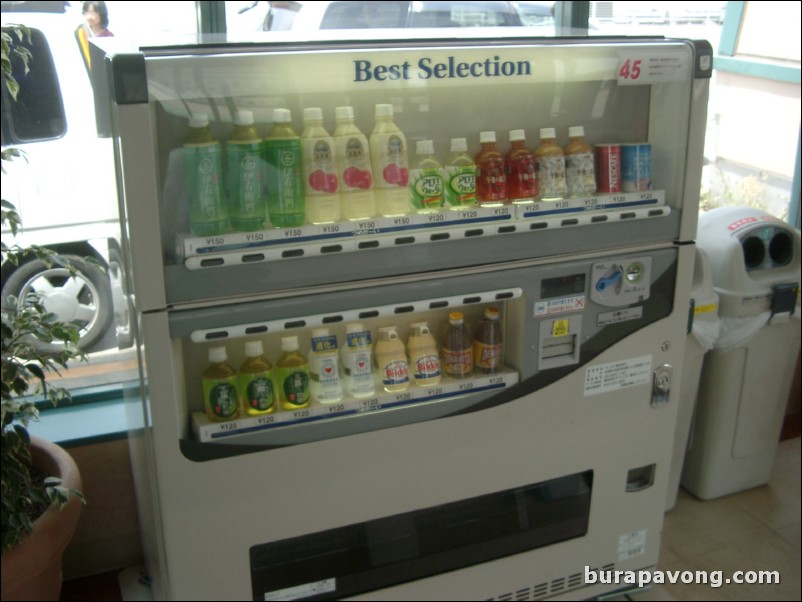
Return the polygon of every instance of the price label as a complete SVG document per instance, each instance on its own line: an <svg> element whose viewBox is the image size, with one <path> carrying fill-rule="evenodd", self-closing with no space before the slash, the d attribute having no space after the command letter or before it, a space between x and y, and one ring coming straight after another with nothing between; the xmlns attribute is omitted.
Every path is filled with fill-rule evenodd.
<svg viewBox="0 0 802 602"><path fill-rule="evenodd" d="M681 81L689 79L691 75L691 57L680 52L672 51L654 55L650 54L642 54L636 51L622 54L619 59L617 74L617 85L640 85Z"/></svg>

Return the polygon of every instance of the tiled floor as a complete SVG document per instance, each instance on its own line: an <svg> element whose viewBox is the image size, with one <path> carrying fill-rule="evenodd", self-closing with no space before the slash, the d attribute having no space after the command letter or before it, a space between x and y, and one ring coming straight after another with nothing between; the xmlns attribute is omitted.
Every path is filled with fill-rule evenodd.
<svg viewBox="0 0 802 602"><path fill-rule="evenodd" d="M679 584L656 585L648 592L633 594L621 599L640 601L668 600L802 600L800 523L802 510L800 504L800 437L780 443L771 479L768 485L715 500L701 501L681 489L676 507L666 515L658 570L664 571L705 571L711 575L718 570L723 580L733 576L736 571L779 571L780 583L771 585L749 584L723 584L720 588L702 584Z"/></svg>
<svg viewBox="0 0 802 602"><path fill-rule="evenodd" d="M702 584L677 584L655 585L651 590L620 597L614 600L654 601L695 600L802 600L802 582L799 571L802 564L800 530L802 510L800 505L801 439L797 437L780 443L770 484L717 500L701 501L681 489L675 508L666 515L660 559L658 569L666 573L680 571L680 577L703 570L709 575L721 574L722 580L731 577L738 571L778 571L780 576L780 584L725 584L720 587ZM61 600L122 600L118 579L122 577L126 599L143 599L136 587L131 589L131 569L118 575L110 574L66 583Z"/></svg>

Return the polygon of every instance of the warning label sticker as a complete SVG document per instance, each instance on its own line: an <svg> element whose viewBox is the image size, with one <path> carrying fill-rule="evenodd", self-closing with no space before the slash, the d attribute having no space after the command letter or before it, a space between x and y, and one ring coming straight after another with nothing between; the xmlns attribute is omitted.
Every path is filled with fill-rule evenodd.
<svg viewBox="0 0 802 602"><path fill-rule="evenodd" d="M584 395L588 396L651 383L652 374L652 355L635 358L590 367L586 369Z"/></svg>
<svg viewBox="0 0 802 602"><path fill-rule="evenodd" d="M545 301L536 302L534 306L533 317L539 317L577 311L581 311L585 309L585 295L581 295Z"/></svg>

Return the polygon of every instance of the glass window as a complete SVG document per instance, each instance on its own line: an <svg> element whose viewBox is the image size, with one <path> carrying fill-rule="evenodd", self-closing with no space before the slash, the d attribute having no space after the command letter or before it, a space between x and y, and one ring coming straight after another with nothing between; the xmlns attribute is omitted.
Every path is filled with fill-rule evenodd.
<svg viewBox="0 0 802 602"><path fill-rule="evenodd" d="M710 41L714 52L714 72L710 88L700 209L704 211L723 206L750 206L794 223L798 218L799 206L793 206L794 177L799 178L800 86L800 2L605 2L590 2L590 35L657 35Z"/></svg>
<svg viewBox="0 0 802 602"><path fill-rule="evenodd" d="M20 87L16 101L7 98L7 91L3 86L3 145L37 141L58 138L64 135L66 128L65 114L57 76L49 45L41 30L31 29L31 38L20 43L30 51L29 71L25 73L22 61L16 56L12 57L13 74Z"/></svg>

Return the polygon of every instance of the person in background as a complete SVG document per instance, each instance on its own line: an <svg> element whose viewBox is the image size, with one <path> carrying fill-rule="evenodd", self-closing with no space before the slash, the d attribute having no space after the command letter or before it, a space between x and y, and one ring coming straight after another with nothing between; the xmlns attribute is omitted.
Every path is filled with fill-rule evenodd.
<svg viewBox="0 0 802 602"><path fill-rule="evenodd" d="M92 37L110 37L114 35L108 28L109 21L108 14L108 10L105 1L85 1L82 5L82 13L86 22L78 27L75 32L76 39L80 47L83 59L88 72L91 70L91 63L88 40Z"/></svg>

